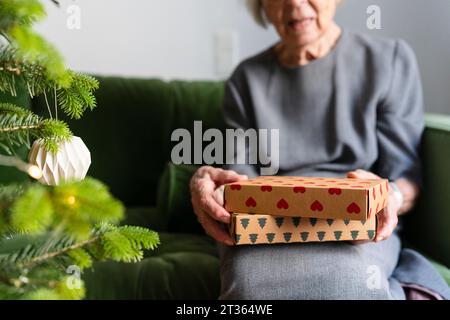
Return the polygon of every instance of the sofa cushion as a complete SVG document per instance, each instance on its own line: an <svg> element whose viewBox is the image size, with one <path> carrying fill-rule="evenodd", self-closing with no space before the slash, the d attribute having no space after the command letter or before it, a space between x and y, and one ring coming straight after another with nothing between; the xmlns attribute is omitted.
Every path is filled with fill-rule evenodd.
<svg viewBox="0 0 450 320"><path fill-rule="evenodd" d="M198 167L191 165L175 165L171 163L168 163L160 180L159 185L157 201L157 206L160 213L168 219L167 230L171 232L191 233L198 234L204 234L204 230L197 220L192 208L189 186L190 179Z"/></svg>
<svg viewBox="0 0 450 320"><path fill-rule="evenodd" d="M220 289L219 266L219 260L216 254L215 243L207 237L195 235L160 233L161 245L154 251L148 251L142 261L132 264L113 262L96 262L93 269L86 271L83 275L87 291L86 299L217 299Z"/></svg>

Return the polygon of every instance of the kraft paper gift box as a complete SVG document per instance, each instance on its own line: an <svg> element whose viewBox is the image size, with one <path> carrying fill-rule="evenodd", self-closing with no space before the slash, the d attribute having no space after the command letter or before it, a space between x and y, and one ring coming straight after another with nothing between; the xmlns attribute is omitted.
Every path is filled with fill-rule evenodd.
<svg viewBox="0 0 450 320"><path fill-rule="evenodd" d="M373 240L376 234L377 219L376 215L372 215L369 220L357 220L325 219L294 217L280 217L268 215L254 214L245 214L233 213L230 226L230 233L236 245L257 244L266 244L312 242L359 240Z"/></svg>
<svg viewBox="0 0 450 320"><path fill-rule="evenodd" d="M361 179L339 178L262 176L254 179L245 180L225 185L224 198L226 211L240 213L269 214L274 216L291 217L303 217L327 219L367 220L384 208L387 204L389 186L387 179Z"/></svg>

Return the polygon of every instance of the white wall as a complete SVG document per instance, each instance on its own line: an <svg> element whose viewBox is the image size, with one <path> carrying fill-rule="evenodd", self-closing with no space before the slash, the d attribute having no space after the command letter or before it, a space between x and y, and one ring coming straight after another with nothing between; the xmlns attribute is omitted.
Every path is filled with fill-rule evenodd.
<svg viewBox="0 0 450 320"><path fill-rule="evenodd" d="M426 111L450 114L450 0L346 0L339 11L338 16L339 22L350 29L368 33L372 32L383 36L405 39L413 48L418 59L424 88ZM382 30L370 31L366 28L366 8L373 3L380 6L381 12Z"/></svg>
<svg viewBox="0 0 450 320"><path fill-rule="evenodd" d="M246 11L243 0L85 0L62 0L60 10L50 4L50 0L42 0L48 3L48 18L38 29L57 45L64 55L69 66L78 70L103 74L113 74L146 77L180 78L185 79L217 79L215 71L214 40L215 33L222 30L239 30L240 50L239 56L243 57L258 51L264 46L268 46L275 37L274 33L264 32L253 23ZM72 30L66 29L66 20L69 15L66 10L70 4L78 4L81 10L81 30Z"/></svg>
<svg viewBox="0 0 450 320"><path fill-rule="evenodd" d="M160 77L166 79L216 79L224 77L216 72L215 55L215 34L219 31L236 31L238 35L238 60L258 52L272 44L277 38L273 29L265 30L259 27L252 21L245 8L243 0L73 0L61 0L61 8L57 9L47 0L41 0L47 3L48 19L37 27L47 37L54 42L64 55L68 66L79 71L101 74L140 77ZM406 39L416 51L421 69L424 85L427 111L450 113L450 0L346 0L339 10L337 20L343 26L353 30ZM382 30L369 31L366 26L366 8L372 4L380 5L382 12ZM66 22L69 15L65 10L74 3L81 8L81 30L71 30L66 27Z"/></svg>

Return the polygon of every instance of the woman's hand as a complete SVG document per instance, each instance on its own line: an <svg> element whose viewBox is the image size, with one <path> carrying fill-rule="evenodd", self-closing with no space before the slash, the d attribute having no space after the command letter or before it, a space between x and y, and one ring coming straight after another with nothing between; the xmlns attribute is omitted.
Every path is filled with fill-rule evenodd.
<svg viewBox="0 0 450 320"><path fill-rule="evenodd" d="M377 233L374 241L378 242L386 239L392 234L398 223L398 212L400 208L398 206L397 201L393 193L393 190L390 189L387 204L387 206L377 214L378 220ZM347 175L348 178L373 179L381 179L378 175L364 170L358 169L359 170L348 172Z"/></svg>
<svg viewBox="0 0 450 320"><path fill-rule="evenodd" d="M191 199L194 211L198 220L206 231L206 233L216 240L227 245L233 245L233 241L231 237L224 226L230 222L230 215L223 207L224 203L223 196L223 185L229 183L247 179L247 176L239 174L233 171L229 171L208 166L204 166L199 168L190 181Z"/></svg>

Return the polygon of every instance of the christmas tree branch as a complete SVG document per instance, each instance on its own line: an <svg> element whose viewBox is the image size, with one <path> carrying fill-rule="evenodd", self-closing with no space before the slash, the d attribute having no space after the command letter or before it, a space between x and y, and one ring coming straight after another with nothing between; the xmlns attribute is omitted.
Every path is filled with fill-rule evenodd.
<svg viewBox="0 0 450 320"><path fill-rule="evenodd" d="M16 67L0 67L0 71L6 71L14 73L18 75L20 74L20 68Z"/></svg>
<svg viewBox="0 0 450 320"><path fill-rule="evenodd" d="M50 107L47 96L45 89L43 92L45 100L46 105L49 113L50 119L53 119Z"/></svg>
<svg viewBox="0 0 450 320"><path fill-rule="evenodd" d="M42 263L42 262L56 257L75 249L82 248L99 240L101 236L94 236L94 237L78 243L76 243L68 247L62 249L58 251L47 253L43 255L35 257L28 262L24 264L25 265L23 266L28 268L36 264Z"/></svg>
<svg viewBox="0 0 450 320"><path fill-rule="evenodd" d="M40 124L36 125L25 125L21 126L0 128L0 133L5 133L14 131L25 130L37 129L43 126L41 125L43 124Z"/></svg>
<svg viewBox="0 0 450 320"><path fill-rule="evenodd" d="M21 108L11 104L0 103L0 148L3 148L8 154L12 154L12 150L17 146L25 145L29 146L31 138L43 139L44 145L48 151L56 152L58 147L58 143L69 139L72 135L66 123L56 120L46 120L36 115L29 110Z"/></svg>

